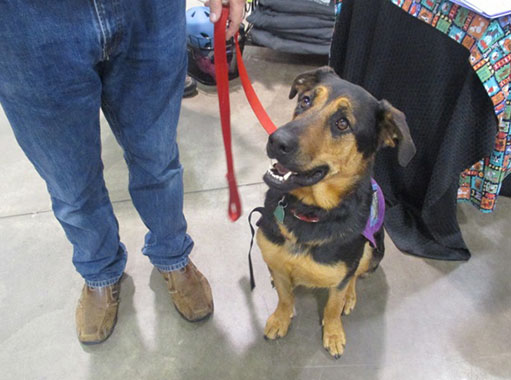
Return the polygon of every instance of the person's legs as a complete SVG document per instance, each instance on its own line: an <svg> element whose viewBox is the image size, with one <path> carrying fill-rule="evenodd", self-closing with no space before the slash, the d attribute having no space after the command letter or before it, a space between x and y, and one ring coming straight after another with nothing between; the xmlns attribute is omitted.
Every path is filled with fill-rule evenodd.
<svg viewBox="0 0 511 380"><path fill-rule="evenodd" d="M186 223L183 213L183 192L182 171L176 141L176 131L182 97L186 67L184 24L184 1L153 0L149 1L132 0L123 3L119 23L124 25L122 42L102 66L101 74L103 82L102 105L103 111L119 142L123 147L130 174L129 189L134 204L142 219L149 230L143 251L157 268L164 271L177 270L186 266L193 242L186 233Z"/></svg>
<svg viewBox="0 0 511 380"><path fill-rule="evenodd" d="M182 297L173 297L174 302L183 315L192 321L212 312L211 292L207 282L193 265L189 264L188 256L193 246L193 242L186 232L187 225L183 213L183 170L179 160L176 133L186 72L185 0L129 0L122 3L113 25L124 25L118 33L123 36L118 45L113 47L109 60L102 64L100 72L103 83L102 108L119 142L123 147L130 174L129 190L135 207L149 231L146 236L143 252L161 272L172 272L172 276L165 276L174 294L183 290Z"/></svg>
<svg viewBox="0 0 511 380"><path fill-rule="evenodd" d="M73 1L62 3L20 1L9 1L0 6L0 101L9 120L19 144L44 180L51 196L53 210L74 248L73 263L88 285L98 287L115 283L123 273L126 257L123 246L119 241L117 224L103 179L103 167L100 155L99 109L100 105L101 81L94 67L100 58L100 49L89 2Z"/></svg>
<svg viewBox="0 0 511 380"><path fill-rule="evenodd" d="M124 3L125 8L120 17L125 25L123 41L103 65L100 73L103 81L102 106L105 115L124 151L130 174L129 189L135 207L149 230L143 251L157 268L164 271L176 270L186 266L193 242L186 232L186 223L183 213L183 196L182 167L179 161L176 133L186 72L184 1L151 0L147 1L131 0Z"/></svg>
<svg viewBox="0 0 511 380"><path fill-rule="evenodd" d="M46 2L22 0L0 3L0 101L20 145L46 183L51 196L53 211L73 246L73 263L86 282L76 314L78 336L82 342L89 343L102 341L111 333L117 316L118 281L124 271L126 260L125 249L119 240L117 224L103 179L103 166L101 160L99 113L102 85L96 67L102 56L98 25L93 2L74 0L63 2Z"/></svg>

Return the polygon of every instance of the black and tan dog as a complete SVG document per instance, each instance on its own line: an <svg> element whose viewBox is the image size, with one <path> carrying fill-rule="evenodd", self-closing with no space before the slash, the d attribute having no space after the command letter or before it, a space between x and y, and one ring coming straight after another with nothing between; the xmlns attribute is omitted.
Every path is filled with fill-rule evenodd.
<svg viewBox="0 0 511 380"><path fill-rule="evenodd" d="M269 186L257 236L257 242L272 275L279 299L277 308L267 321L264 333L266 338L275 339L286 335L293 315L294 303L293 288L298 285L330 289L323 316L323 345L336 359L342 354L346 340L340 316L352 312L356 302L355 284L358 277L375 269L383 256L383 227L375 235L376 247L372 246L362 234L370 214L373 192L371 184L372 166L377 151L384 146L398 147L398 162L405 166L415 153L415 147L411 139L404 115L384 100L379 101L362 88L341 79L328 66L299 75L294 81L289 97L293 99L298 93L298 103L291 121L274 132L268 139L267 155L277 161L263 177Z"/></svg>

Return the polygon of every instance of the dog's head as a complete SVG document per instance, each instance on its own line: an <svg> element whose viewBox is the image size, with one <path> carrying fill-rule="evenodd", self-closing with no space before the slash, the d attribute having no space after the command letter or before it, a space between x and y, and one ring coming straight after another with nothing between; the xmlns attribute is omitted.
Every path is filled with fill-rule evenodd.
<svg viewBox="0 0 511 380"><path fill-rule="evenodd" d="M405 167L415 154L415 147L410 135L404 114L395 108L385 100L379 101L362 88L339 78L331 68L323 67L314 71L303 73L294 80L289 96L290 100L298 94L298 101L291 121L278 129L270 136L267 145L267 155L277 161L264 176L265 181L269 186L288 192L320 185L333 188L341 182L343 187L348 187L369 170L376 153L382 146L397 147L399 164Z"/></svg>

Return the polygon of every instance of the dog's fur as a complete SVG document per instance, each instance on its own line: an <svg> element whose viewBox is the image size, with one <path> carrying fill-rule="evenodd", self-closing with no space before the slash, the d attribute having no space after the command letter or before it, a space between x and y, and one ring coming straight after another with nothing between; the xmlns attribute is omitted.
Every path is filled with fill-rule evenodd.
<svg viewBox="0 0 511 380"><path fill-rule="evenodd" d="M416 152L403 114L384 100L379 101L362 88L341 79L328 66L317 70L301 74L294 80L289 97L293 99L298 93L298 103L292 120L270 136L267 147L268 156L279 161L272 174L280 175L288 170L293 173L289 178L280 180L269 172L263 177L270 188L266 196L263 215L257 235L257 243L270 270L279 299L277 308L267 321L264 333L266 338L273 339L285 336L290 325L294 306L293 287L300 285L330 289L323 316L323 345L336 359L342 354L345 346L345 335L340 316L352 312L356 302L355 284L358 277L375 269L383 256L383 228L375 234L378 247L372 247L362 235L370 213L372 197L371 176L375 155L382 146L398 147L398 162L405 166ZM273 214L279 203L286 207L282 223ZM296 215L311 216L319 220L315 222L300 220Z"/></svg>

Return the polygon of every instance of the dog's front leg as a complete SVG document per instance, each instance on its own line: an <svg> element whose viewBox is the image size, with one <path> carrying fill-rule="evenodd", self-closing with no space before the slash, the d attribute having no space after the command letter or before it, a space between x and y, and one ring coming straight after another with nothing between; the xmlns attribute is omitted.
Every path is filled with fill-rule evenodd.
<svg viewBox="0 0 511 380"><path fill-rule="evenodd" d="M344 315L349 315L353 310L356 304L357 299L356 294L356 284L357 276L353 276L346 287L346 291L345 302L342 313Z"/></svg>
<svg viewBox="0 0 511 380"><path fill-rule="evenodd" d="M276 273L272 272L273 276L274 285L277 291L279 299L277 308L272 315L268 318L264 332L265 338L268 339L275 339L283 337L287 334L290 323L293 316L294 302L293 287L289 277Z"/></svg>
<svg viewBox="0 0 511 380"><path fill-rule="evenodd" d="M328 352L337 359L342 355L346 341L345 334L341 320L341 313L344 307L347 288L340 290L336 287L329 289L329 297L324 310L323 321L323 345Z"/></svg>

